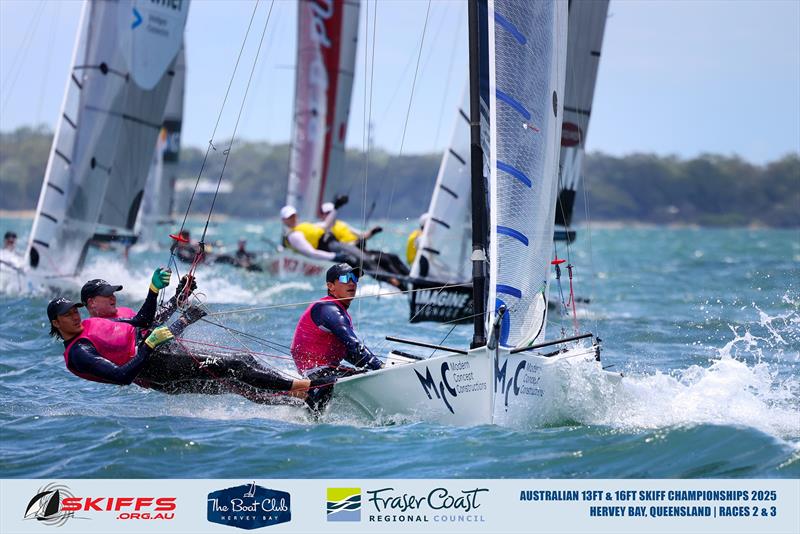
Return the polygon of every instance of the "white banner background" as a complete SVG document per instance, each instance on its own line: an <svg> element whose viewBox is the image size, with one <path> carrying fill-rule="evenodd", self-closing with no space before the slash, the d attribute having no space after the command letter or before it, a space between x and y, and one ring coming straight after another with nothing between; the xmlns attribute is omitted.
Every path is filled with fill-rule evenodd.
<svg viewBox="0 0 800 534"><path fill-rule="evenodd" d="M425 479L415 480L352 479L330 480L284 480L254 479L257 485L291 494L291 522L257 528L258 531L305 533L433 533L484 533L641 533L703 532L727 534L740 533L776 533L797 534L800 530L800 480L491 480L480 479L450 480ZM240 529L207 521L208 493L249 483L254 480L96 479L49 480L4 479L0 483L0 531L4 534L29 533L196 533L233 532ZM28 504L40 489L51 483L67 486L75 497L153 497L174 497L176 506L172 520L118 520L119 511L80 511L59 527L23 517ZM361 488L361 521L328 522L326 512L327 488ZM669 500L668 495L672 491L717 490L746 492L747 500ZM711 507L715 517L651 517L651 507ZM521 500L524 491L577 491L579 500ZM473 499L461 498L462 508L433 509L426 497L438 488L431 503L437 507L450 500L444 494L455 498L473 495ZM404 511L391 505L390 497L399 498L393 503L401 504L404 494L406 503L414 496L419 504ZM721 507L751 514L737 517L720 517ZM619 517L591 516L592 506L597 511L625 513ZM631 517L629 506L645 507L646 517ZM378 517L405 516L405 521L386 522L374 520ZM642 491L665 493L650 493L651 500L642 500ZM628 499L618 499L617 491L627 491ZM408 516L427 519L423 521L409 521Z"/></svg>

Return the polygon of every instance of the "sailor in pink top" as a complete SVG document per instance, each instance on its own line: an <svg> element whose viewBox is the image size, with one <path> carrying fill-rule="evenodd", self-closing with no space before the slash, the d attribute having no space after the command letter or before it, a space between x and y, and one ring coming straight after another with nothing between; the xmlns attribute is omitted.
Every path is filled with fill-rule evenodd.
<svg viewBox="0 0 800 534"><path fill-rule="evenodd" d="M326 276L328 295L311 304L302 315L297 325L291 347L291 353L299 372L306 377L316 378L326 375L345 376L362 369L375 370L382 368L383 364L364 344L354 332L351 318L347 310L355 295L358 278L362 275L361 270L344 263L332 266L327 272ZM353 366L340 366L343 360Z"/></svg>

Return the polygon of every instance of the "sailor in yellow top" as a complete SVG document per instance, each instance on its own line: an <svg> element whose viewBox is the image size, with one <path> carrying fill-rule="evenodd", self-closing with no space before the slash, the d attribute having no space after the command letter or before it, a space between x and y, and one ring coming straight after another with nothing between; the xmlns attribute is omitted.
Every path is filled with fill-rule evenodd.
<svg viewBox="0 0 800 534"><path fill-rule="evenodd" d="M416 229L408 236L406 250L406 256L408 264L412 265L416 257L420 245L419 241L429 214L425 213L420 216L419 221L420 226Z"/></svg>
<svg viewBox="0 0 800 534"><path fill-rule="evenodd" d="M319 249L323 237L330 228L335 220L335 209L323 222L322 226L307 222L298 222L297 210L293 206L287 205L281 209L280 214L282 222L286 228L284 235L284 244L302 255L315 259L335 261L343 261L337 253Z"/></svg>
<svg viewBox="0 0 800 534"><path fill-rule="evenodd" d="M324 218L320 224L324 226L328 224L330 229L321 240L321 248L340 253L348 257L351 265L363 267L364 271L379 280L387 282L396 287L404 287L403 277L408 276L410 270L397 255L384 251L367 249L366 241L384 230L378 225L363 233L354 229L346 223L335 219L338 210L348 202L347 194L335 197L334 202L326 202L319 208ZM335 220L330 220L331 215Z"/></svg>
<svg viewBox="0 0 800 534"><path fill-rule="evenodd" d="M383 230L381 226L376 226L367 231L363 232L356 230L348 224L337 218L331 227L330 232L335 240L341 243L359 246L364 242L373 236L379 233ZM323 225L328 215L335 210L334 202L326 202L321 205L320 211L323 217Z"/></svg>

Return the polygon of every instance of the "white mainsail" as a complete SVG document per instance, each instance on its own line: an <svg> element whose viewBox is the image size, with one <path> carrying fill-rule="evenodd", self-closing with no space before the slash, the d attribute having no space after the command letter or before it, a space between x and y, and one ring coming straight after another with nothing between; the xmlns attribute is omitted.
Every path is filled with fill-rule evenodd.
<svg viewBox="0 0 800 534"><path fill-rule="evenodd" d="M125 0L117 2L87 1L84 5L70 73L26 255L29 267L46 276L71 276L79 272L91 239L102 224L103 231L124 233L132 231L140 205L153 151L162 122L176 57L183 41L183 32L189 5L188 0L165 3L142 0Z"/></svg>
<svg viewBox="0 0 800 534"><path fill-rule="evenodd" d="M561 140L559 193L557 198L555 224L563 227L564 236L571 222L576 193L582 176L585 145L587 136L609 2L605 0L594 0L589 2L571 2L569 8L569 30L567 54L567 67L564 104L564 115Z"/></svg>
<svg viewBox="0 0 800 534"><path fill-rule="evenodd" d="M471 280L470 248L471 224L470 201L470 172L469 89L467 85L455 117L452 138L449 146L443 155L437 176L425 224L420 239L421 247L411 269L411 277L428 278L435 281L467 281Z"/></svg>
<svg viewBox="0 0 800 534"><path fill-rule="evenodd" d="M175 185L177 178L180 149L180 137L182 125L186 77L185 47L181 47L174 68L175 73L166 106L163 123L157 142L145 188L145 192L137 222L136 233L140 235L140 239L151 240L154 236L154 230L157 225L170 222L173 208Z"/></svg>
<svg viewBox="0 0 800 534"><path fill-rule="evenodd" d="M298 4L298 43L293 131L287 198L287 203L296 207L300 220L315 220L319 213L326 182L336 180L343 170L347 126L354 74L360 4L358 0L301 0Z"/></svg>
<svg viewBox="0 0 800 534"><path fill-rule="evenodd" d="M472 306L471 271L471 255L470 166L469 87L467 83L461 103L456 112L450 145L443 155L427 214L427 219L419 239L419 250L411 268L414 290L411 294L410 321L415 322L426 320L451 321L469 314ZM441 287L444 285L455 285L455 287Z"/></svg>
<svg viewBox="0 0 800 534"><path fill-rule="evenodd" d="M529 344L544 338L549 262L552 248L561 120L563 112L567 38L567 2L519 2L512 0L488 0L488 18L496 22L488 26L488 91L482 91L482 106L489 110L489 137L481 143L490 149L484 153L485 165L489 171L489 289L487 310L495 310L504 304L508 310L503 317L499 340L500 346L513 347Z"/></svg>

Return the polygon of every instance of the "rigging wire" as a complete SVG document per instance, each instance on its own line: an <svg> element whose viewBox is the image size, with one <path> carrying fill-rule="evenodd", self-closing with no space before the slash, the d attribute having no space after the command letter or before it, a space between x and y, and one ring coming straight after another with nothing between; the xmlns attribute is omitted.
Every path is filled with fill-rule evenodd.
<svg viewBox="0 0 800 534"><path fill-rule="evenodd" d="M5 97L0 108L0 113L5 110L9 100L23 67L26 63L28 52L32 49L31 42L38 30L39 25L45 5L45 0L40 0L35 12L25 31L22 41L20 45L21 51L15 58L11 66L5 79L11 81L2 85L0 94L5 93Z"/></svg>
<svg viewBox="0 0 800 534"><path fill-rule="evenodd" d="M202 248L208 228L220 187L224 174L232 147L235 140L236 134L241 117L247 98L255 69L261 50L266 32L272 12L274 6L275 0L272 0L264 26L250 73L236 121L228 148L224 153L225 157L219 177L214 195L200 242Z"/></svg>
<svg viewBox="0 0 800 534"><path fill-rule="evenodd" d="M212 134L210 139L191 195L182 221L178 235L183 232L191 207L211 150L217 150L213 142L226 105L231 88L245 47L260 0L256 0L240 49L220 108ZM175 251L174 245L171 249L170 260L174 259Z"/></svg>
<svg viewBox="0 0 800 534"><path fill-rule="evenodd" d="M313 299L315 300L256 307L234 309L211 313L207 316L217 316L266 310L293 307L311 304L317 302L318 299ZM442 289L448 287L463 287L471 285L470 283L462 283L460 284L450 284L429 288L424 288L409 290L401 290L375 294L371 295L362 295L353 297L351 300L370 298L376 298L386 296L398 295L420 291L426 291L438 289Z"/></svg>
<svg viewBox="0 0 800 534"><path fill-rule="evenodd" d="M398 156L402 156L407 129L419 70L421 56L424 45L426 32L430 15L431 1L433 0L428 0L425 19L421 37L415 70L404 123ZM391 212L396 185L396 175L392 175L388 208L386 212L388 216ZM384 250L380 250L378 257L378 264L380 264Z"/></svg>

